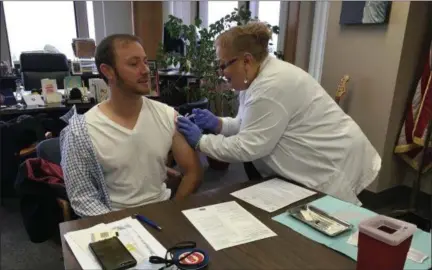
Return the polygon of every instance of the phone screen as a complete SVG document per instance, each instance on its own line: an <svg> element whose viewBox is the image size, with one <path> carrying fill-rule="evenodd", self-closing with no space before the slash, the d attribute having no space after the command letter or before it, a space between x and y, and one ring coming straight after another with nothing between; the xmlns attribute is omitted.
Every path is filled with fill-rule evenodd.
<svg viewBox="0 0 432 270"><path fill-rule="evenodd" d="M116 236L111 238L92 243L89 244L90 248L104 270L119 270L126 269L131 267L136 266L137 262L135 259L123 244Z"/></svg>

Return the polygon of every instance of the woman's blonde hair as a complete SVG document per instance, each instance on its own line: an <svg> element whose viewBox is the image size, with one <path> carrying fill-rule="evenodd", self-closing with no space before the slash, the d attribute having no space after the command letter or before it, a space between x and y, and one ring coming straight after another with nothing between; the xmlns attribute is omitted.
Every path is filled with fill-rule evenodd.
<svg viewBox="0 0 432 270"><path fill-rule="evenodd" d="M268 53L268 45L270 38L271 40L272 33L266 24L261 22L251 22L245 25L237 26L231 28L218 36L215 42L215 45L229 50L231 54L236 55L240 53L249 53L259 62L263 61L267 57Z"/></svg>

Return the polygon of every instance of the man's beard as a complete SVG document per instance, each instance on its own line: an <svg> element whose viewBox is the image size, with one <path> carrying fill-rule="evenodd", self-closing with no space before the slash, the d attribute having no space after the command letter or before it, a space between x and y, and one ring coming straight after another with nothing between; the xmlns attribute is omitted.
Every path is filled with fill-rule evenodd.
<svg viewBox="0 0 432 270"><path fill-rule="evenodd" d="M144 91L137 89L135 85L132 85L125 81L120 75L117 70L118 69L114 69L114 70L116 77L116 84L117 88L122 89L122 91L126 91L129 93L131 93L142 96L150 93L150 88L145 91Z"/></svg>

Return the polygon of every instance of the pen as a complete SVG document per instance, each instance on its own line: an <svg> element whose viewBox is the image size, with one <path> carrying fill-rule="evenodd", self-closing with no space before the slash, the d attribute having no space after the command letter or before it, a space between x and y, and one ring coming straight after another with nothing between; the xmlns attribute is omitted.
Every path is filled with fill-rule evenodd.
<svg viewBox="0 0 432 270"><path fill-rule="evenodd" d="M150 226L160 231L162 230L162 228L156 224L156 223L145 217L142 215L136 214L133 216L141 222L145 223Z"/></svg>

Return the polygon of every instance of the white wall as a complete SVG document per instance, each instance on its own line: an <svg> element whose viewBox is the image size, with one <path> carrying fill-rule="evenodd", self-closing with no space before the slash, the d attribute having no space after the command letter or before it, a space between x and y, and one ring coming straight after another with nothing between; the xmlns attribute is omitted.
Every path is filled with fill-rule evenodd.
<svg viewBox="0 0 432 270"><path fill-rule="evenodd" d="M98 43L105 37L112 34L125 33L130 34L134 34L133 26L133 22L132 1L94 1L93 4L93 8L95 24L95 29L96 43Z"/></svg>
<svg viewBox="0 0 432 270"><path fill-rule="evenodd" d="M133 24L132 5L131 1L104 1L103 4L104 8L105 24L105 34L108 35L120 33L133 34Z"/></svg>
<svg viewBox="0 0 432 270"><path fill-rule="evenodd" d="M172 15L182 19L184 24L188 25L194 23L194 20L196 16L196 2L194 1L169 1L173 3L173 10L172 8L173 13Z"/></svg>
<svg viewBox="0 0 432 270"><path fill-rule="evenodd" d="M99 1L94 1L93 4L94 21L95 27L95 41L97 45L106 35L105 34L104 9L103 2Z"/></svg>
<svg viewBox="0 0 432 270"><path fill-rule="evenodd" d="M169 15L173 15L174 14L173 7L173 2L171 1L163 1L162 6L163 4L163 21L164 23L168 21Z"/></svg>
<svg viewBox="0 0 432 270"><path fill-rule="evenodd" d="M89 38L89 28L87 14L87 9L86 2L84 1L74 1L75 14L76 18L76 25L78 37L83 38Z"/></svg>

